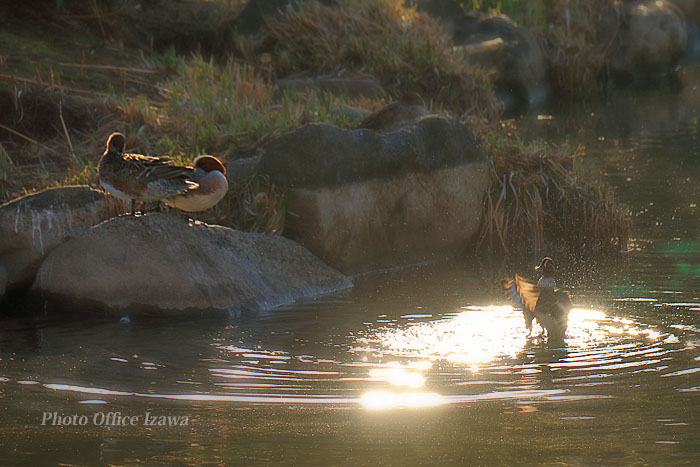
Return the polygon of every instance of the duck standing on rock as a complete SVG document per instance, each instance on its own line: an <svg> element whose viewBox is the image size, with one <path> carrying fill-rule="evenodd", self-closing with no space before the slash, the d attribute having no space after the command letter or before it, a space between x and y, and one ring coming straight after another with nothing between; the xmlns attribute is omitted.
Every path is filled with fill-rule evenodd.
<svg viewBox="0 0 700 467"><path fill-rule="evenodd" d="M195 168L175 165L172 159L164 157L154 157L137 154L124 154L125 138L122 133L112 133L108 139L105 152L100 160L98 168L100 184L111 195L125 201L131 201L131 213L135 216L135 201L160 201L195 190L199 185L194 179Z"/></svg>
<svg viewBox="0 0 700 467"><path fill-rule="evenodd" d="M532 331L532 320L536 319L542 328L546 331L549 338L564 338L568 324L568 315L573 305L567 292L556 288L556 284L554 279L555 269L554 261L549 257L544 257L536 270L541 271L541 276L537 284L516 274L514 279L507 279L503 281L503 285L516 306L522 309L528 333Z"/></svg>
<svg viewBox="0 0 700 467"><path fill-rule="evenodd" d="M193 180L198 184L197 188L164 200L164 204L186 212L197 212L204 211L214 206L224 197L228 190L228 183L225 175L226 169L220 160L213 156L207 155L203 155L196 158L193 162L194 173Z"/></svg>

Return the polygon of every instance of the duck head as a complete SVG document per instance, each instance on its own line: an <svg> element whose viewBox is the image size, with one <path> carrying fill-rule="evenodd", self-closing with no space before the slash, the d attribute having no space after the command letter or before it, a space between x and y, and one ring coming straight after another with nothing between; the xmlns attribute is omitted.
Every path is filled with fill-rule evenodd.
<svg viewBox="0 0 700 467"><path fill-rule="evenodd" d="M110 135L107 141L106 150L105 152L120 154L124 151L125 145L125 138L123 134L116 132Z"/></svg>
<svg viewBox="0 0 700 467"><path fill-rule="evenodd" d="M216 170L220 172L225 175L226 171L225 167L220 160L213 156L206 155L202 155L194 159L193 164L194 168L199 168L203 170L208 173Z"/></svg>
<svg viewBox="0 0 700 467"><path fill-rule="evenodd" d="M554 261L549 257L544 257L541 262L540 265L535 268L538 271L544 276L553 277L556 271Z"/></svg>

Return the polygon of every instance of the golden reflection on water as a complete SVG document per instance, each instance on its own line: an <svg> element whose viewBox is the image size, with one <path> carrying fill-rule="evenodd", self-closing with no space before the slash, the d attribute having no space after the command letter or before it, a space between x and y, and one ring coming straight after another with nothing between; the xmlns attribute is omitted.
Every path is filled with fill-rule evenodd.
<svg viewBox="0 0 700 467"><path fill-rule="evenodd" d="M376 357L390 356L411 359L423 359L418 361L431 362L438 359L469 366L478 370L478 365L488 363L500 358L515 357L533 340L545 339L541 329L535 323L531 336L528 337L521 312L509 306L463 307L463 311L445 319L410 323L403 327L380 328L375 333L357 340L362 345L354 350L368 353ZM576 308L571 310L566 337L562 344L569 348L583 348L600 344L603 340L616 336L638 336L654 341L663 335L653 328L639 326L629 319L609 316L600 310ZM414 368L417 360L412 360Z"/></svg>
<svg viewBox="0 0 700 467"><path fill-rule="evenodd" d="M514 356L522 349L526 342L522 316L509 306L491 306L487 307L465 307L463 311L449 318L440 320L409 323L406 327L381 329L374 335L357 340L362 346L356 350L368 352L379 357L389 355L396 357L419 358L429 360L442 359L457 363L470 364L487 363L500 356Z"/></svg>
<svg viewBox="0 0 700 467"><path fill-rule="evenodd" d="M610 387L615 376L642 372L653 373L665 378L681 378L700 373L698 365L670 366L666 363L669 347L680 341L673 332L662 332L647 324L594 309L572 309L565 341L549 342L536 328L529 337L521 313L509 306L465 306L455 313L443 315L424 314L404 315L392 320L376 319L375 326L352 338L350 362L344 358L327 359L289 350L269 350L216 343L223 358L208 359L208 374L213 380L212 387L198 386L193 393L173 393L169 391L126 391L58 383L43 384L47 389L80 393L90 397L81 404L103 404L115 397L250 404L307 404L345 406L359 406L367 410L428 408L448 404L471 404L479 401L514 400L536 410L533 400L556 402L613 398L607 391L584 389ZM110 362L121 366L130 359L110 356ZM674 329L691 332L690 326L673 325ZM153 371L162 371L163 365L152 363ZM681 391L700 391L697 386L688 386ZM23 378L18 384L39 384ZM145 370L148 362L139 362L139 370Z"/></svg>
<svg viewBox="0 0 700 467"><path fill-rule="evenodd" d="M533 343L547 341L536 325L532 336L528 336L521 312L509 306L467 306L458 313L443 319L407 323L403 326L383 327L356 341L361 345L354 349L373 360L392 358L408 360L406 364L393 361L381 367L370 370L370 381L381 381L397 386L420 388L425 386L426 380L421 373L431 369L437 361L446 361L476 373L494 361L522 357L524 351ZM630 319L606 315L602 310L577 308L570 311L567 334L564 342L555 344L574 352L599 347L608 343L619 343L625 338L640 339L648 343L657 342L663 337L660 332L650 327L636 324ZM432 391L421 392L378 389L374 388L361 396L360 402L366 408L372 410L417 407L429 407L447 403L449 398ZM562 365L577 366L587 366L592 363L560 362L550 362L552 368ZM539 369L526 368L519 370L521 374L539 373ZM637 365L641 363L631 363L622 366Z"/></svg>
<svg viewBox="0 0 700 467"><path fill-rule="evenodd" d="M406 371L406 369L398 367L391 367L387 368L375 368L370 371L370 378L374 381L385 381L397 386L407 386L415 388L423 386L425 381L423 375L419 373Z"/></svg>
<svg viewBox="0 0 700 467"><path fill-rule="evenodd" d="M396 393L388 391L374 390L361 395L360 402L366 409L375 410L382 410L400 408L412 408L431 407L441 405L447 403L446 399L441 395L433 392L416 392Z"/></svg>

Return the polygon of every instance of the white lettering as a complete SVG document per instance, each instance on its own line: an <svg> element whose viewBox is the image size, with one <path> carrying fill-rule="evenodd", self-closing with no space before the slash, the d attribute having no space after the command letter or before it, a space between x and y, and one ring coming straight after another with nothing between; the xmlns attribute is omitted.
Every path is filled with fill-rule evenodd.
<svg viewBox="0 0 700 467"><path fill-rule="evenodd" d="M57 412L52 413L48 412L43 412L42 420L41 425L46 425L46 421L55 417L56 413Z"/></svg>

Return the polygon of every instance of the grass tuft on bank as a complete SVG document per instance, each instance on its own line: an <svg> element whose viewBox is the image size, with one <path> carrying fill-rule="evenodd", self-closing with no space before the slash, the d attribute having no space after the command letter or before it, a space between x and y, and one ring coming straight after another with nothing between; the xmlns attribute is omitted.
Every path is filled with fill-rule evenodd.
<svg viewBox="0 0 700 467"><path fill-rule="evenodd" d="M416 92L439 107L449 110L458 115L479 114L496 121L502 113L501 105L495 100L491 78L480 68L471 66L453 52L450 38L437 21L398 0L337 0L333 6L327 6L315 1L304 2L298 9L270 20L266 34L254 44L247 43L240 48L248 60L253 61L268 53L271 58L272 69L277 76L296 74L321 75L365 74L374 77L395 98L412 91Z"/></svg>
<svg viewBox="0 0 700 467"><path fill-rule="evenodd" d="M543 253L561 249L576 252L608 252L626 249L630 230L630 214L615 202L613 190L585 172L582 162L584 147L553 146L540 141L524 143L517 133L517 129L505 127L488 130L482 134L491 172L491 185L484 199L482 225L477 245L490 251L508 253L525 249Z"/></svg>

